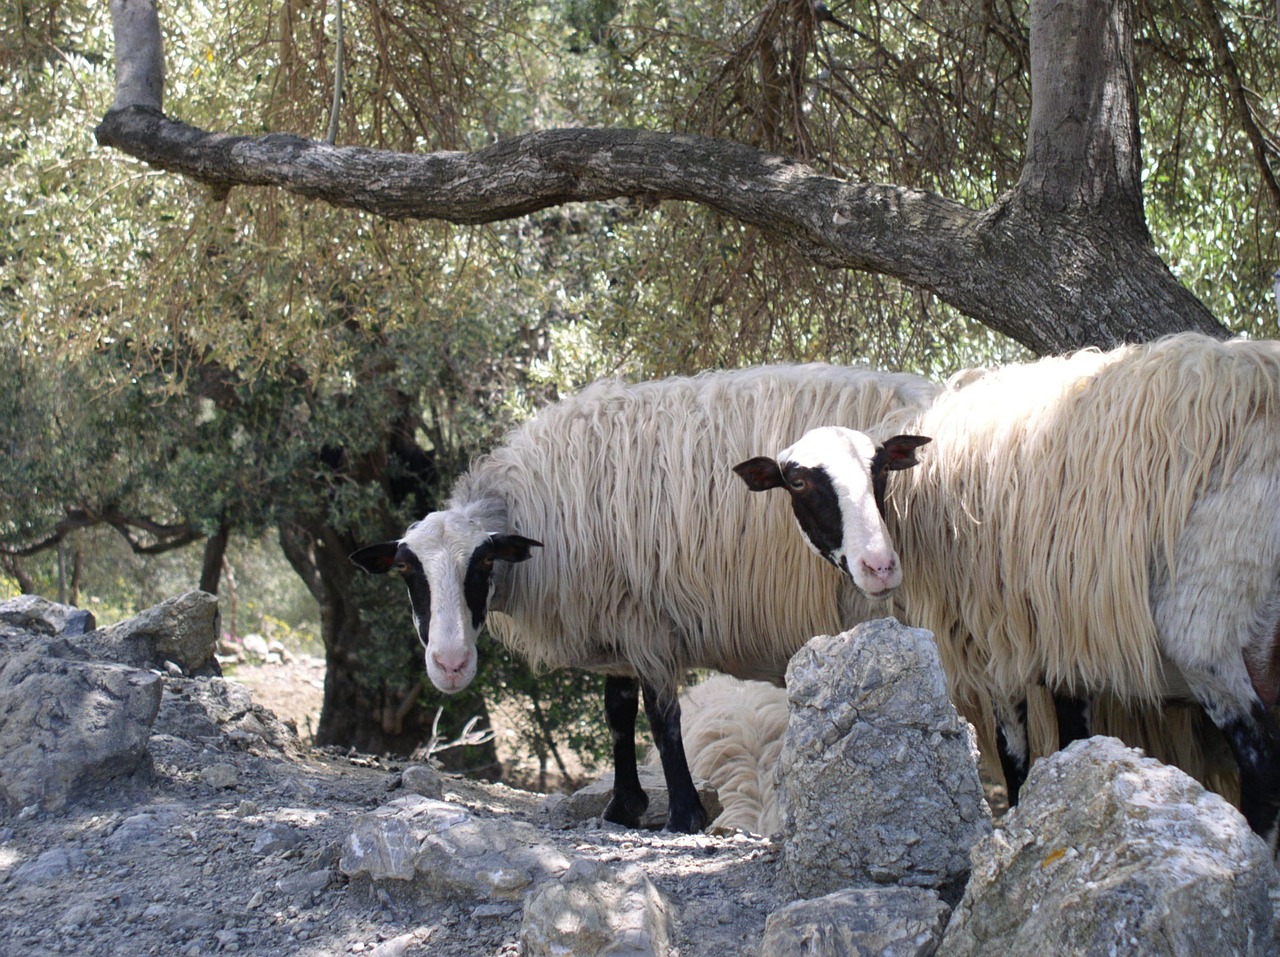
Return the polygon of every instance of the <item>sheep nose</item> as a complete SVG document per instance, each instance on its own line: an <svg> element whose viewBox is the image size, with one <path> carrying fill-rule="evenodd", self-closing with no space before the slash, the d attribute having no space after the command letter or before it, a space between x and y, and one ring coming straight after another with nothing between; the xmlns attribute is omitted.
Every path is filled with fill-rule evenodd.
<svg viewBox="0 0 1280 957"><path fill-rule="evenodd" d="M455 676L465 671L470 663L471 657L469 650L459 652L439 653L434 651L431 655L432 662L441 673L447 676Z"/></svg>
<svg viewBox="0 0 1280 957"><path fill-rule="evenodd" d="M890 556L886 558L860 559L860 566L865 576L883 587L876 591L888 592L896 588L901 583L901 577L896 556Z"/></svg>

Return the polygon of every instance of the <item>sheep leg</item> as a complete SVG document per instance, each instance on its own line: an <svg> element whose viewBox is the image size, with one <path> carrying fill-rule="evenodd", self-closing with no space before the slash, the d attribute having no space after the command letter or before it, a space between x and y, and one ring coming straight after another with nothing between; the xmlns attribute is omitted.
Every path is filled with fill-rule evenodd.
<svg viewBox="0 0 1280 957"><path fill-rule="evenodd" d="M695 788L688 765L682 738L680 705L674 694L659 692L646 682L643 686L645 710L663 768L668 790L669 808L666 829L673 832L698 833L706 828L708 817Z"/></svg>
<svg viewBox="0 0 1280 957"><path fill-rule="evenodd" d="M649 799L641 787L638 774L635 738L635 729L639 706L639 683L637 678L606 676L604 693L606 720L611 735L614 766L614 783L612 795L603 815L604 819L631 828L639 827L641 816L648 807Z"/></svg>
<svg viewBox="0 0 1280 957"><path fill-rule="evenodd" d="M1029 761L1029 751L1027 729L1027 701L1023 699L1013 705L998 704L994 707L996 723L996 743L1001 769L1005 778L1008 805L1013 808L1017 803L1020 790L1027 776Z"/></svg>
<svg viewBox="0 0 1280 957"><path fill-rule="evenodd" d="M1061 695L1054 693L1053 698L1058 727L1059 749L1065 748L1074 741L1085 739L1091 736L1088 703L1085 699Z"/></svg>
<svg viewBox="0 0 1280 957"><path fill-rule="evenodd" d="M1252 829L1266 840L1274 850L1277 844L1277 826L1280 819L1280 727L1270 711L1259 701L1254 704L1248 718L1241 717L1219 725L1226 737L1238 764L1240 777L1241 810Z"/></svg>

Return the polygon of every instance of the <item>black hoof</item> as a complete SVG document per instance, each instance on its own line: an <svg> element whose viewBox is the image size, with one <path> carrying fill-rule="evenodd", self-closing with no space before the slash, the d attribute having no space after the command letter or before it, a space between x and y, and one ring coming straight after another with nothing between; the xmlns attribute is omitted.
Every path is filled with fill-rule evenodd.
<svg viewBox="0 0 1280 957"><path fill-rule="evenodd" d="M649 803L648 797L642 791L635 794L623 796L615 792L612 796L602 815L604 820L630 828L639 828L642 814L647 810Z"/></svg>

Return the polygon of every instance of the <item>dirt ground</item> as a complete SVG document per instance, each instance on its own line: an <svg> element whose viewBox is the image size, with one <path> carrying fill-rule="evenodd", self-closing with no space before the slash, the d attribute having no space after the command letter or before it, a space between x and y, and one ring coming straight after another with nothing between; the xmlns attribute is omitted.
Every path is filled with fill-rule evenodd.
<svg viewBox="0 0 1280 957"><path fill-rule="evenodd" d="M60 814L24 813L0 819L0 953L4 957L75 954L79 957L190 957L234 953L253 957L367 955L374 957L518 957L521 906L483 901L410 903L350 885L335 866L356 817L398 796L400 765L364 756L309 750L294 755L271 749L245 750L229 739L186 739L176 732L152 736L153 771L113 784ZM562 830L548 825L540 794L448 777L444 797L476 813L532 822L563 854L619 865L638 863L676 904L675 944L680 957L756 954L767 914L782 903L775 889L775 849L766 839L743 834L679 836L588 824ZM232 679L249 686L257 702L296 722L305 735L318 713L322 664L300 657L285 665L238 666Z"/></svg>

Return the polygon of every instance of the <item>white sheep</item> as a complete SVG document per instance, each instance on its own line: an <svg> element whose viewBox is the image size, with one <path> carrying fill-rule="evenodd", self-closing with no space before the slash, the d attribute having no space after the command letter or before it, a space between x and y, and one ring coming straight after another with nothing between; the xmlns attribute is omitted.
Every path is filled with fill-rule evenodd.
<svg viewBox="0 0 1280 957"><path fill-rule="evenodd" d="M908 622L934 631L958 705L991 699L1015 775L1026 765L1025 688L1041 683L1060 696L1083 699L1109 693L1125 706L1158 707L1168 698L1198 701L1228 741L1240 773L1240 807L1254 830L1274 843L1280 804L1280 731L1270 711L1280 690L1280 342L1235 340L1228 343L1188 334L1106 352L1088 351L964 377L912 423L894 423L932 436L928 454L891 495L886 517L901 552L907 588L897 596ZM775 463L784 477L798 459L812 471L840 474L849 462L822 432L804 436ZM810 539L831 534L832 522L804 532Z"/></svg>
<svg viewBox="0 0 1280 957"><path fill-rule="evenodd" d="M688 669L708 668L748 678L780 681L790 656L814 634L833 633L870 616L901 580L899 563L873 500L871 469L876 447L865 435L855 438L863 475L843 491L856 503L843 539L850 547L836 558L856 585L832 568L801 560L804 549L768 504L738 494L729 466L751 450L824 423L890 425L896 416L912 416L932 400L939 388L919 377L821 365L767 367L630 385L606 381L545 409L459 479L445 509L412 525L400 540L362 548L351 559L372 573L397 569L405 575L429 677L441 690L459 691L475 676L477 634L486 618L498 637L537 668L581 667L606 673L605 710L614 741L615 787L605 818L634 827L648 803L637 778L634 733L640 685L671 795L668 828L697 831L707 823L681 748L676 691Z"/></svg>
<svg viewBox="0 0 1280 957"><path fill-rule="evenodd" d="M787 689L762 681L745 681L718 673L684 690L679 697L683 743L691 773L716 787L722 809L711 825L713 829L739 829L766 836L777 832L781 825L781 815L776 793L778 760L789 716ZM656 766L661 756L652 748L645 763Z"/></svg>

